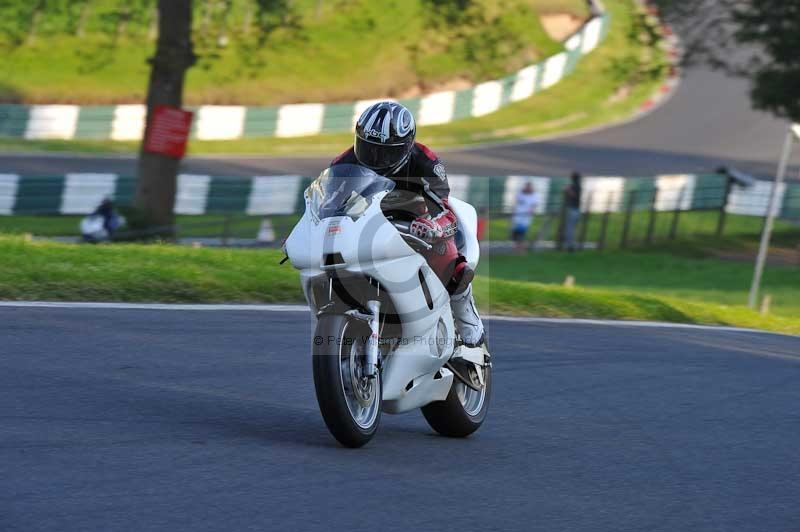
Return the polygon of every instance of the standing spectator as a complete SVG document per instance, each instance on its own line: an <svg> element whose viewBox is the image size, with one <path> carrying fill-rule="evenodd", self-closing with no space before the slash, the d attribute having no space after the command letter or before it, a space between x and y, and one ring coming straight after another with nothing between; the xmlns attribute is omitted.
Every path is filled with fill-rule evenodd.
<svg viewBox="0 0 800 532"><path fill-rule="evenodd" d="M521 253L525 248L525 240L528 229L532 223L534 214L540 202L539 197L534 188L532 182L527 182L524 187L517 195L512 217L512 230L511 237L515 244L515 250Z"/></svg>
<svg viewBox="0 0 800 532"><path fill-rule="evenodd" d="M564 190L564 197L565 217L562 244L568 251L572 252L576 250L575 234L581 215L581 200L582 190L581 183L582 175L577 172L573 172L571 176L571 182Z"/></svg>

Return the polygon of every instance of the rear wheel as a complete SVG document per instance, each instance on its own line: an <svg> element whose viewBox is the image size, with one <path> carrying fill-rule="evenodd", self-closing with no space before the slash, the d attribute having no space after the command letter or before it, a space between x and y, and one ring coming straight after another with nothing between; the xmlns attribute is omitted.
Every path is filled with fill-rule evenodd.
<svg viewBox="0 0 800 532"><path fill-rule="evenodd" d="M368 443L378 429L381 413L381 373L370 379L363 374L366 360L366 342L370 334L369 328L362 322L339 315L322 315L317 324L313 352L313 371L317 400L324 420L330 432L343 445L350 447L360 447Z"/></svg>
<svg viewBox="0 0 800 532"><path fill-rule="evenodd" d="M480 390L474 390L455 377L453 383L446 399L422 407L422 412L427 422L435 431L444 436L453 437L464 437L468 436L480 428L487 414L491 395L492 379L491 365L481 368L484 385ZM468 377L473 384L478 384L480 380L477 374L478 369L470 363L466 369L469 373Z"/></svg>

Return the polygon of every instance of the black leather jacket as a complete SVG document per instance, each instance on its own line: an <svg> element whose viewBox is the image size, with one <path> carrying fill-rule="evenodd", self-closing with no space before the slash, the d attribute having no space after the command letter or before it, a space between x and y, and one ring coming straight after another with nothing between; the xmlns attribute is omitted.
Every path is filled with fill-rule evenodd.
<svg viewBox="0 0 800 532"><path fill-rule="evenodd" d="M398 189L407 190L423 195L438 208L434 208L434 215L444 210L448 210L447 201L450 191L445 165L434 152L421 143L415 143L411 156L406 164L393 175L386 176L396 182ZM359 164L352 147L332 161L331 166L338 164Z"/></svg>

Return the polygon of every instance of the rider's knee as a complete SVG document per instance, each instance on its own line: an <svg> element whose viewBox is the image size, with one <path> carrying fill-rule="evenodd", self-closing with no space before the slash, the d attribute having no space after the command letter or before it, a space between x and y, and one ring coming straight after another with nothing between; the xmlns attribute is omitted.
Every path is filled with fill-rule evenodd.
<svg viewBox="0 0 800 532"><path fill-rule="evenodd" d="M452 265L452 273L446 285L446 288L450 296L460 294L466 290L474 278L474 270L468 265L464 256L459 255Z"/></svg>

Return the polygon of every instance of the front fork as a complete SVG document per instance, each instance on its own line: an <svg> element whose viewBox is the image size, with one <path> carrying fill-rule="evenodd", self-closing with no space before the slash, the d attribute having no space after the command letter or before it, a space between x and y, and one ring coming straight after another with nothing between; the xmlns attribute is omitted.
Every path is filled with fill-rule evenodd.
<svg viewBox="0 0 800 532"><path fill-rule="evenodd" d="M366 362L364 368L364 373L366 377L373 378L377 376L378 368L379 351L380 307L380 301L374 300L369 300L366 305L369 314L362 313L355 309L345 312L345 314L354 318L367 322L370 329L370 336L367 341L366 350Z"/></svg>

